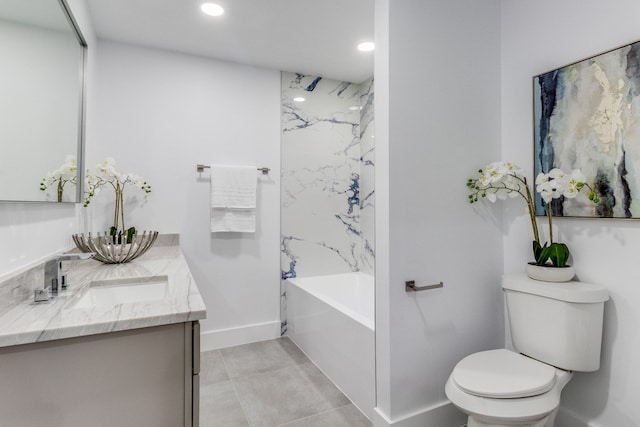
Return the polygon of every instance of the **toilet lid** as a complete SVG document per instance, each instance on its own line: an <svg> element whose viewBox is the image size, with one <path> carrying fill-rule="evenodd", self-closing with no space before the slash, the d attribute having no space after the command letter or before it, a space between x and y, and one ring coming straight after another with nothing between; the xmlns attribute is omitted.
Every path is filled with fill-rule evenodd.
<svg viewBox="0 0 640 427"><path fill-rule="evenodd" d="M555 380L555 368L525 356L503 349L499 349L476 353L466 357L457 364L452 373L452 377L456 385L464 391L477 396L493 398L518 398L534 396L545 393L553 387Z"/></svg>

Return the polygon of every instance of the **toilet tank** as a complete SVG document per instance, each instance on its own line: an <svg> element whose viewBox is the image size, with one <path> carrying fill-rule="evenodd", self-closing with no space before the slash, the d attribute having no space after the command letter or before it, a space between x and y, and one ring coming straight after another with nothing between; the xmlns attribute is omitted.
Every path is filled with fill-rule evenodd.
<svg viewBox="0 0 640 427"><path fill-rule="evenodd" d="M513 346L519 352L535 359L565 370L588 372L599 370L602 337L604 302L609 299L607 289L601 286L579 282L552 283L534 280L522 274L504 276L502 285L504 290Z"/></svg>

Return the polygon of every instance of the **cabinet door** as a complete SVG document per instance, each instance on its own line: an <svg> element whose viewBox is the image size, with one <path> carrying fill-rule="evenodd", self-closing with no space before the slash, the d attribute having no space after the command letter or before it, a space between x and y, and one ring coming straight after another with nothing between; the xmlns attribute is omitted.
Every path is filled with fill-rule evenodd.
<svg viewBox="0 0 640 427"><path fill-rule="evenodd" d="M186 414L185 402L191 400L184 390L191 389L191 376L185 376L185 365L191 366L192 360L185 350L185 324L170 325L4 348L0 349L0 417L2 425L18 426L111 427L165 427L183 426L191 416Z"/></svg>

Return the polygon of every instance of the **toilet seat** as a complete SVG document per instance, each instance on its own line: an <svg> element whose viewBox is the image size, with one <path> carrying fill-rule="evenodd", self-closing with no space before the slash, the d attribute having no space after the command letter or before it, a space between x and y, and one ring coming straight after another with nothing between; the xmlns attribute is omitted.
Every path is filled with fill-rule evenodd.
<svg viewBox="0 0 640 427"><path fill-rule="evenodd" d="M468 392L459 387L452 373L446 383L445 388L446 395L452 403L471 418L500 425L526 425L526 422L539 420L553 412L559 405L562 390L572 377L572 372L559 369L534 360L532 362L551 367L554 373L554 379L550 390L543 393L527 397L515 398L493 398L480 396ZM519 357L525 358L527 357L516 353L510 352ZM469 384L465 384L469 387L474 388ZM459 379L464 383L465 379Z"/></svg>
<svg viewBox="0 0 640 427"><path fill-rule="evenodd" d="M556 375L556 368L517 353L504 349L498 349L473 354L466 357L457 364L451 375L452 379L461 390L472 395L496 399L508 399L530 397L546 393L554 386Z"/></svg>

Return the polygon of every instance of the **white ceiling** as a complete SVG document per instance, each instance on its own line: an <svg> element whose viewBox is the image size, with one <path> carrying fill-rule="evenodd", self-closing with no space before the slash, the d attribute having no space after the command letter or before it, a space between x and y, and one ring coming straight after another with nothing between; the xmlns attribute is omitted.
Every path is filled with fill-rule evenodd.
<svg viewBox="0 0 640 427"><path fill-rule="evenodd" d="M373 76L373 53L363 53L356 50L357 42L373 40L373 0L211 0L225 7L225 14L217 18L204 15L200 10L200 4L206 0L87 0L94 27L99 38L193 54L233 62L359 83Z"/></svg>

